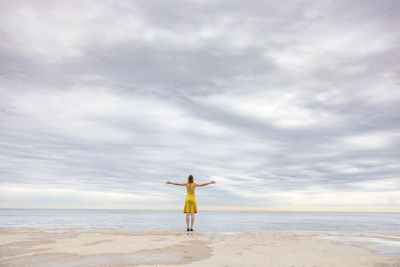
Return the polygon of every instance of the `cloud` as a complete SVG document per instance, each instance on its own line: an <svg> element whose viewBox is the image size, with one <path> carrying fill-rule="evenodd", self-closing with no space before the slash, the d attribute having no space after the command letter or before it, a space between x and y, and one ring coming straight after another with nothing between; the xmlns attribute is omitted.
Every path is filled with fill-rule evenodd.
<svg viewBox="0 0 400 267"><path fill-rule="evenodd" d="M383 149L391 145L396 140L396 136L390 136L390 133L384 133L386 132L382 133L364 133L361 135L356 135L345 137L343 140L344 144L348 145L351 147L358 149Z"/></svg>
<svg viewBox="0 0 400 267"><path fill-rule="evenodd" d="M397 205L400 137L399 120L400 107L399 50L400 36L398 16L399 6L396 1L369 1L271 2L259 1L247 6L240 1L184 1L172 3L141 1L94 1L57 3L45 0L32 2L3 2L0 14L0 88L0 184L3 192L1 202L11 206L44 206L50 203L65 206L95 205L111 207L156 206L180 206L186 189L165 185L165 180L186 181L187 174L193 174L199 183L216 179L218 184L196 190L200 204L205 206L248 207L298 209L367 208L394 210Z"/></svg>

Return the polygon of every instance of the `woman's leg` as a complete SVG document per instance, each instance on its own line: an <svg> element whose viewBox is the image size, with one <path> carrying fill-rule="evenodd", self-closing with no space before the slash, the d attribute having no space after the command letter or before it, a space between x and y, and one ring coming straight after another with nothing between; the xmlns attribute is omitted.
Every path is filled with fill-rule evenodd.
<svg viewBox="0 0 400 267"><path fill-rule="evenodd" d="M193 228L194 220L194 212L191 212L191 228Z"/></svg>
<svg viewBox="0 0 400 267"><path fill-rule="evenodd" d="M189 228L189 213L186 213L186 220L187 228Z"/></svg>

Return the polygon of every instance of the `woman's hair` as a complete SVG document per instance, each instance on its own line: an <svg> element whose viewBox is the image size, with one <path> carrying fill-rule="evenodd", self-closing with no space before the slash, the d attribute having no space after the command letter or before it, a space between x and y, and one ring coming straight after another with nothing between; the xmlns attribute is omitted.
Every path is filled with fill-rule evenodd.
<svg viewBox="0 0 400 267"><path fill-rule="evenodd" d="M192 177L194 176L190 175L188 177L188 183L193 183L194 178Z"/></svg>

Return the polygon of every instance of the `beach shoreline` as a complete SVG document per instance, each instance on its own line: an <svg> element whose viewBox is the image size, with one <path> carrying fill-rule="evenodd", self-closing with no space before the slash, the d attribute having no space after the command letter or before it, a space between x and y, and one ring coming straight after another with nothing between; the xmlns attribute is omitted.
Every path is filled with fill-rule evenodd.
<svg viewBox="0 0 400 267"><path fill-rule="evenodd" d="M18 227L0 227L0 266L167 266L176 265L199 266L310 266L365 266L400 267L400 231L334 231L312 230L245 230L211 231L203 230L188 232L184 230L93 228L40 228Z"/></svg>

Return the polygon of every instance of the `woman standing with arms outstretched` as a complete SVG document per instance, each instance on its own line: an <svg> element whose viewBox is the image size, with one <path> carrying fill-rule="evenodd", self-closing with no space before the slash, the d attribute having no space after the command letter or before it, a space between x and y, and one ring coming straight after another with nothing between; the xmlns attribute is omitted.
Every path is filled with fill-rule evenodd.
<svg viewBox="0 0 400 267"><path fill-rule="evenodd" d="M205 186L210 184L214 184L217 182L213 181L207 183L199 184L194 183L194 179L192 175L189 175L186 183L176 183L168 181L167 180L166 184L170 184L182 186L186 186L187 190L187 196L186 194L185 204L183 212L186 213L186 217L187 231L189 231L189 214L191 214L191 224L190 231L193 231L194 217L194 213L197 213L197 205L195 195L195 188L198 187Z"/></svg>

